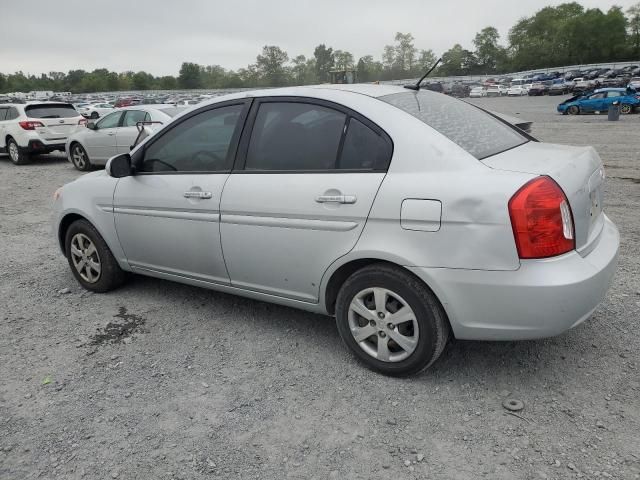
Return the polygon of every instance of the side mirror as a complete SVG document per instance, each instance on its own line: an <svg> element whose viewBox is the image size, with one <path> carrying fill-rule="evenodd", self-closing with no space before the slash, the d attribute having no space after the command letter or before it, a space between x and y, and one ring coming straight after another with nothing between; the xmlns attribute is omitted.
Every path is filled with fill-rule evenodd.
<svg viewBox="0 0 640 480"><path fill-rule="evenodd" d="M97 130L97 127L95 122L87 122L86 124L86 128L93 130Z"/></svg>
<svg viewBox="0 0 640 480"><path fill-rule="evenodd" d="M121 178L133 175L133 172L131 162L131 157L128 153L124 153L113 157L107 162L105 169L106 173L110 176L114 178Z"/></svg>

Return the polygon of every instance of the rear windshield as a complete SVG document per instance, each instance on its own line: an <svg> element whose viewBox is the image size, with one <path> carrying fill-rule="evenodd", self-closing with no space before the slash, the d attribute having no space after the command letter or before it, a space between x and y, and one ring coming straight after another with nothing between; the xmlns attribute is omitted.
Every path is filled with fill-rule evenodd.
<svg viewBox="0 0 640 480"><path fill-rule="evenodd" d="M48 118L72 118L80 115L71 104L44 104L40 105L27 105L25 108L26 117L43 119Z"/></svg>
<svg viewBox="0 0 640 480"><path fill-rule="evenodd" d="M412 115L425 123L457 144L479 160L483 159L527 142L528 140L513 128L478 108L467 103L442 94L421 90L392 94L378 98Z"/></svg>

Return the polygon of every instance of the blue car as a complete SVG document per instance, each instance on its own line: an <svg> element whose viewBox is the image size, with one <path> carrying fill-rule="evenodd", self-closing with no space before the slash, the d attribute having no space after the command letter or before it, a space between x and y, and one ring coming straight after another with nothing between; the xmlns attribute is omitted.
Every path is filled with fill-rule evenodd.
<svg viewBox="0 0 640 480"><path fill-rule="evenodd" d="M640 95L631 89L619 88L603 88L590 92L586 92L577 96L572 97L558 105L557 111L563 114L575 115L583 113L607 112L610 105L615 102L619 102L621 114L630 114L640 106Z"/></svg>

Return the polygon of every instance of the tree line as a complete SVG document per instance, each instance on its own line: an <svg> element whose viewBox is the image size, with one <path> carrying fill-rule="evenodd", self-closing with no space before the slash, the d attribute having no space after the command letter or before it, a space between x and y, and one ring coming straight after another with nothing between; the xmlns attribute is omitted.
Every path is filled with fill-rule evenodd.
<svg viewBox="0 0 640 480"><path fill-rule="evenodd" d="M67 72L52 72L38 76L18 72L11 74L0 74L0 93L37 90L70 91L74 93L137 90L207 89L316 84L330 81L331 70L356 70L358 81L365 82L418 77L437 60L433 50L416 48L413 34L397 32L393 44L385 45L379 61L369 54L357 59L347 50L337 49L321 44L315 48L312 56L299 55L292 57L279 46L265 45L253 64L237 70L226 69L219 65L201 65L190 62L183 62L178 76L156 76L142 71L117 73L102 68L89 72L80 69ZM442 62L433 76L496 74L568 65L633 60L640 60L640 3L624 11L615 5L605 12L598 8L586 9L575 1L552 7L544 7L531 16L522 18L510 29L504 46L496 28L489 26L477 33L473 40L473 50L467 50L458 43L442 54Z"/></svg>

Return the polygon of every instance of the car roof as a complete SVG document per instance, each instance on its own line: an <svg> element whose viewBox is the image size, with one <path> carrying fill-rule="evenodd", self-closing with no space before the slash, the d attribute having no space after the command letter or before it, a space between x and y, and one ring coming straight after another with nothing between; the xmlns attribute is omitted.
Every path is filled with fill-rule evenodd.
<svg viewBox="0 0 640 480"><path fill-rule="evenodd" d="M593 91L597 93L600 92L616 91L621 92L626 92L626 89L624 88L600 88Z"/></svg>

